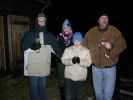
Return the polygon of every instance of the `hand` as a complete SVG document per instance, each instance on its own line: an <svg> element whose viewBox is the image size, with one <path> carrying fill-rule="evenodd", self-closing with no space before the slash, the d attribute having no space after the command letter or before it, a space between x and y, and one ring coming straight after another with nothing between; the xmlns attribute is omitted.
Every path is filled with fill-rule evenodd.
<svg viewBox="0 0 133 100"><path fill-rule="evenodd" d="M77 60L77 57L73 57L72 59L72 63L75 64L76 64Z"/></svg>
<svg viewBox="0 0 133 100"><path fill-rule="evenodd" d="M80 61L80 59L81 58L77 57L76 61L79 65Z"/></svg>
<svg viewBox="0 0 133 100"><path fill-rule="evenodd" d="M101 42L101 46L102 45L107 49L111 49L112 48L112 44L108 42Z"/></svg>
<svg viewBox="0 0 133 100"><path fill-rule="evenodd" d="M31 46L32 51L33 50L36 50L41 48L41 44L39 43L33 43Z"/></svg>

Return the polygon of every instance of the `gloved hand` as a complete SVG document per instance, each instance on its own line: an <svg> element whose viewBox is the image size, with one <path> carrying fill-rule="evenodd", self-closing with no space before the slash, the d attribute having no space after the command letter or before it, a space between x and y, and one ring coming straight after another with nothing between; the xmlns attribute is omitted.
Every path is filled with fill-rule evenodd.
<svg viewBox="0 0 133 100"><path fill-rule="evenodd" d="M75 64L76 64L77 60L77 57L73 57L72 59L72 63Z"/></svg>
<svg viewBox="0 0 133 100"><path fill-rule="evenodd" d="M36 42L32 44L31 47L32 50L36 50L41 48L41 44L40 43L36 43Z"/></svg>
<svg viewBox="0 0 133 100"><path fill-rule="evenodd" d="M78 57L77 56L76 61L79 65L80 61L80 58Z"/></svg>

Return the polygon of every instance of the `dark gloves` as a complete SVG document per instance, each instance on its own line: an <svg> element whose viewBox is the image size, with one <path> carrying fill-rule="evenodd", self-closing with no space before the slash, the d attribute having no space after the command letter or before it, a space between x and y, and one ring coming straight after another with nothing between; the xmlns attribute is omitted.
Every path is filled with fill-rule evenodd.
<svg viewBox="0 0 133 100"><path fill-rule="evenodd" d="M78 63L79 64L80 62L80 58L78 57L73 57L72 60L73 65L74 64Z"/></svg>
<svg viewBox="0 0 133 100"><path fill-rule="evenodd" d="M33 43L31 46L32 51L33 50L36 50L41 48L41 44L37 42L38 43Z"/></svg>
<svg viewBox="0 0 133 100"><path fill-rule="evenodd" d="M77 60L76 60L78 64L80 63L80 59L81 58L77 57Z"/></svg>
<svg viewBox="0 0 133 100"><path fill-rule="evenodd" d="M73 57L72 59L72 63L75 64L76 64L77 60L77 57Z"/></svg>

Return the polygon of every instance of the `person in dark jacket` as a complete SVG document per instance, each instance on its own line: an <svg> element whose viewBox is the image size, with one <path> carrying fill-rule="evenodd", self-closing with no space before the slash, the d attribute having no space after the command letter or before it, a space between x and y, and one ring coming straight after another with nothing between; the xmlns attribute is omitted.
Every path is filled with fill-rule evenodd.
<svg viewBox="0 0 133 100"><path fill-rule="evenodd" d="M73 32L71 24L69 20L67 19L66 18L62 24L62 29L61 33L58 34L57 38L59 42L60 46L60 55L62 55L64 51L65 48L71 46L73 44L72 40ZM65 68L64 63L63 65L61 61L57 61L57 69L58 81L58 85L59 87L61 100L64 100L65 99L64 92L64 70Z"/></svg>
<svg viewBox="0 0 133 100"><path fill-rule="evenodd" d="M56 37L46 30L46 22L47 18L46 17L43 13L39 13L36 20L36 25L35 29L34 29L30 32L25 33L23 39L22 44L24 52L25 60L24 72L25 76L28 76L30 81L30 94L31 100L48 100L47 94L46 91L46 85L47 79L49 75L50 70L49 69L51 68L47 68L48 72L45 72L46 70L44 72L46 73L35 73L36 70L32 69L29 74L28 67L31 65L32 65L31 68L36 64L31 64L29 65L28 63L29 59L25 59L28 58L30 54L30 61L30 62L37 63L39 65L35 67L39 67L44 65L44 67L50 67L51 57L51 55L49 55L44 52L45 51L46 51L50 54L49 51L51 47L52 50L50 51L57 53L55 54L59 57L58 49L59 49L57 42L57 41ZM38 57L39 53L45 54L47 55L40 55L42 56L42 60L39 55ZM36 57L40 58L35 60L33 59L34 55L32 54L35 54L35 58ZM46 61L43 62L39 62L39 59L42 61L43 57ZM48 64L43 64L45 62ZM47 56L47 57L44 56L48 55ZM31 72L35 71L34 72L34 73ZM48 61L49 61L50 62L46 62ZM40 45L41 43L41 47ZM46 50L45 49L46 47Z"/></svg>

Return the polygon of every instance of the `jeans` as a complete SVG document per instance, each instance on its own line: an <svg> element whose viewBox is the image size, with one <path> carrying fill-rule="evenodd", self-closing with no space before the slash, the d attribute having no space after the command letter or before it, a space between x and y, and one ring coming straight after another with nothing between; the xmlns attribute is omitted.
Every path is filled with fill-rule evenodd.
<svg viewBox="0 0 133 100"><path fill-rule="evenodd" d="M96 98L96 100L112 100L113 95L115 86L116 76L116 65L114 65L110 68L97 68L97 67L93 65L92 68L93 82Z"/></svg>
<svg viewBox="0 0 133 100"><path fill-rule="evenodd" d="M69 79L65 79L65 100L81 100L81 89L83 82L81 81L73 81Z"/></svg>
<svg viewBox="0 0 133 100"><path fill-rule="evenodd" d="M31 98L29 99L34 100L48 100L46 92L46 85L47 77L41 77L35 76L31 76L29 77L30 83L30 96Z"/></svg>

